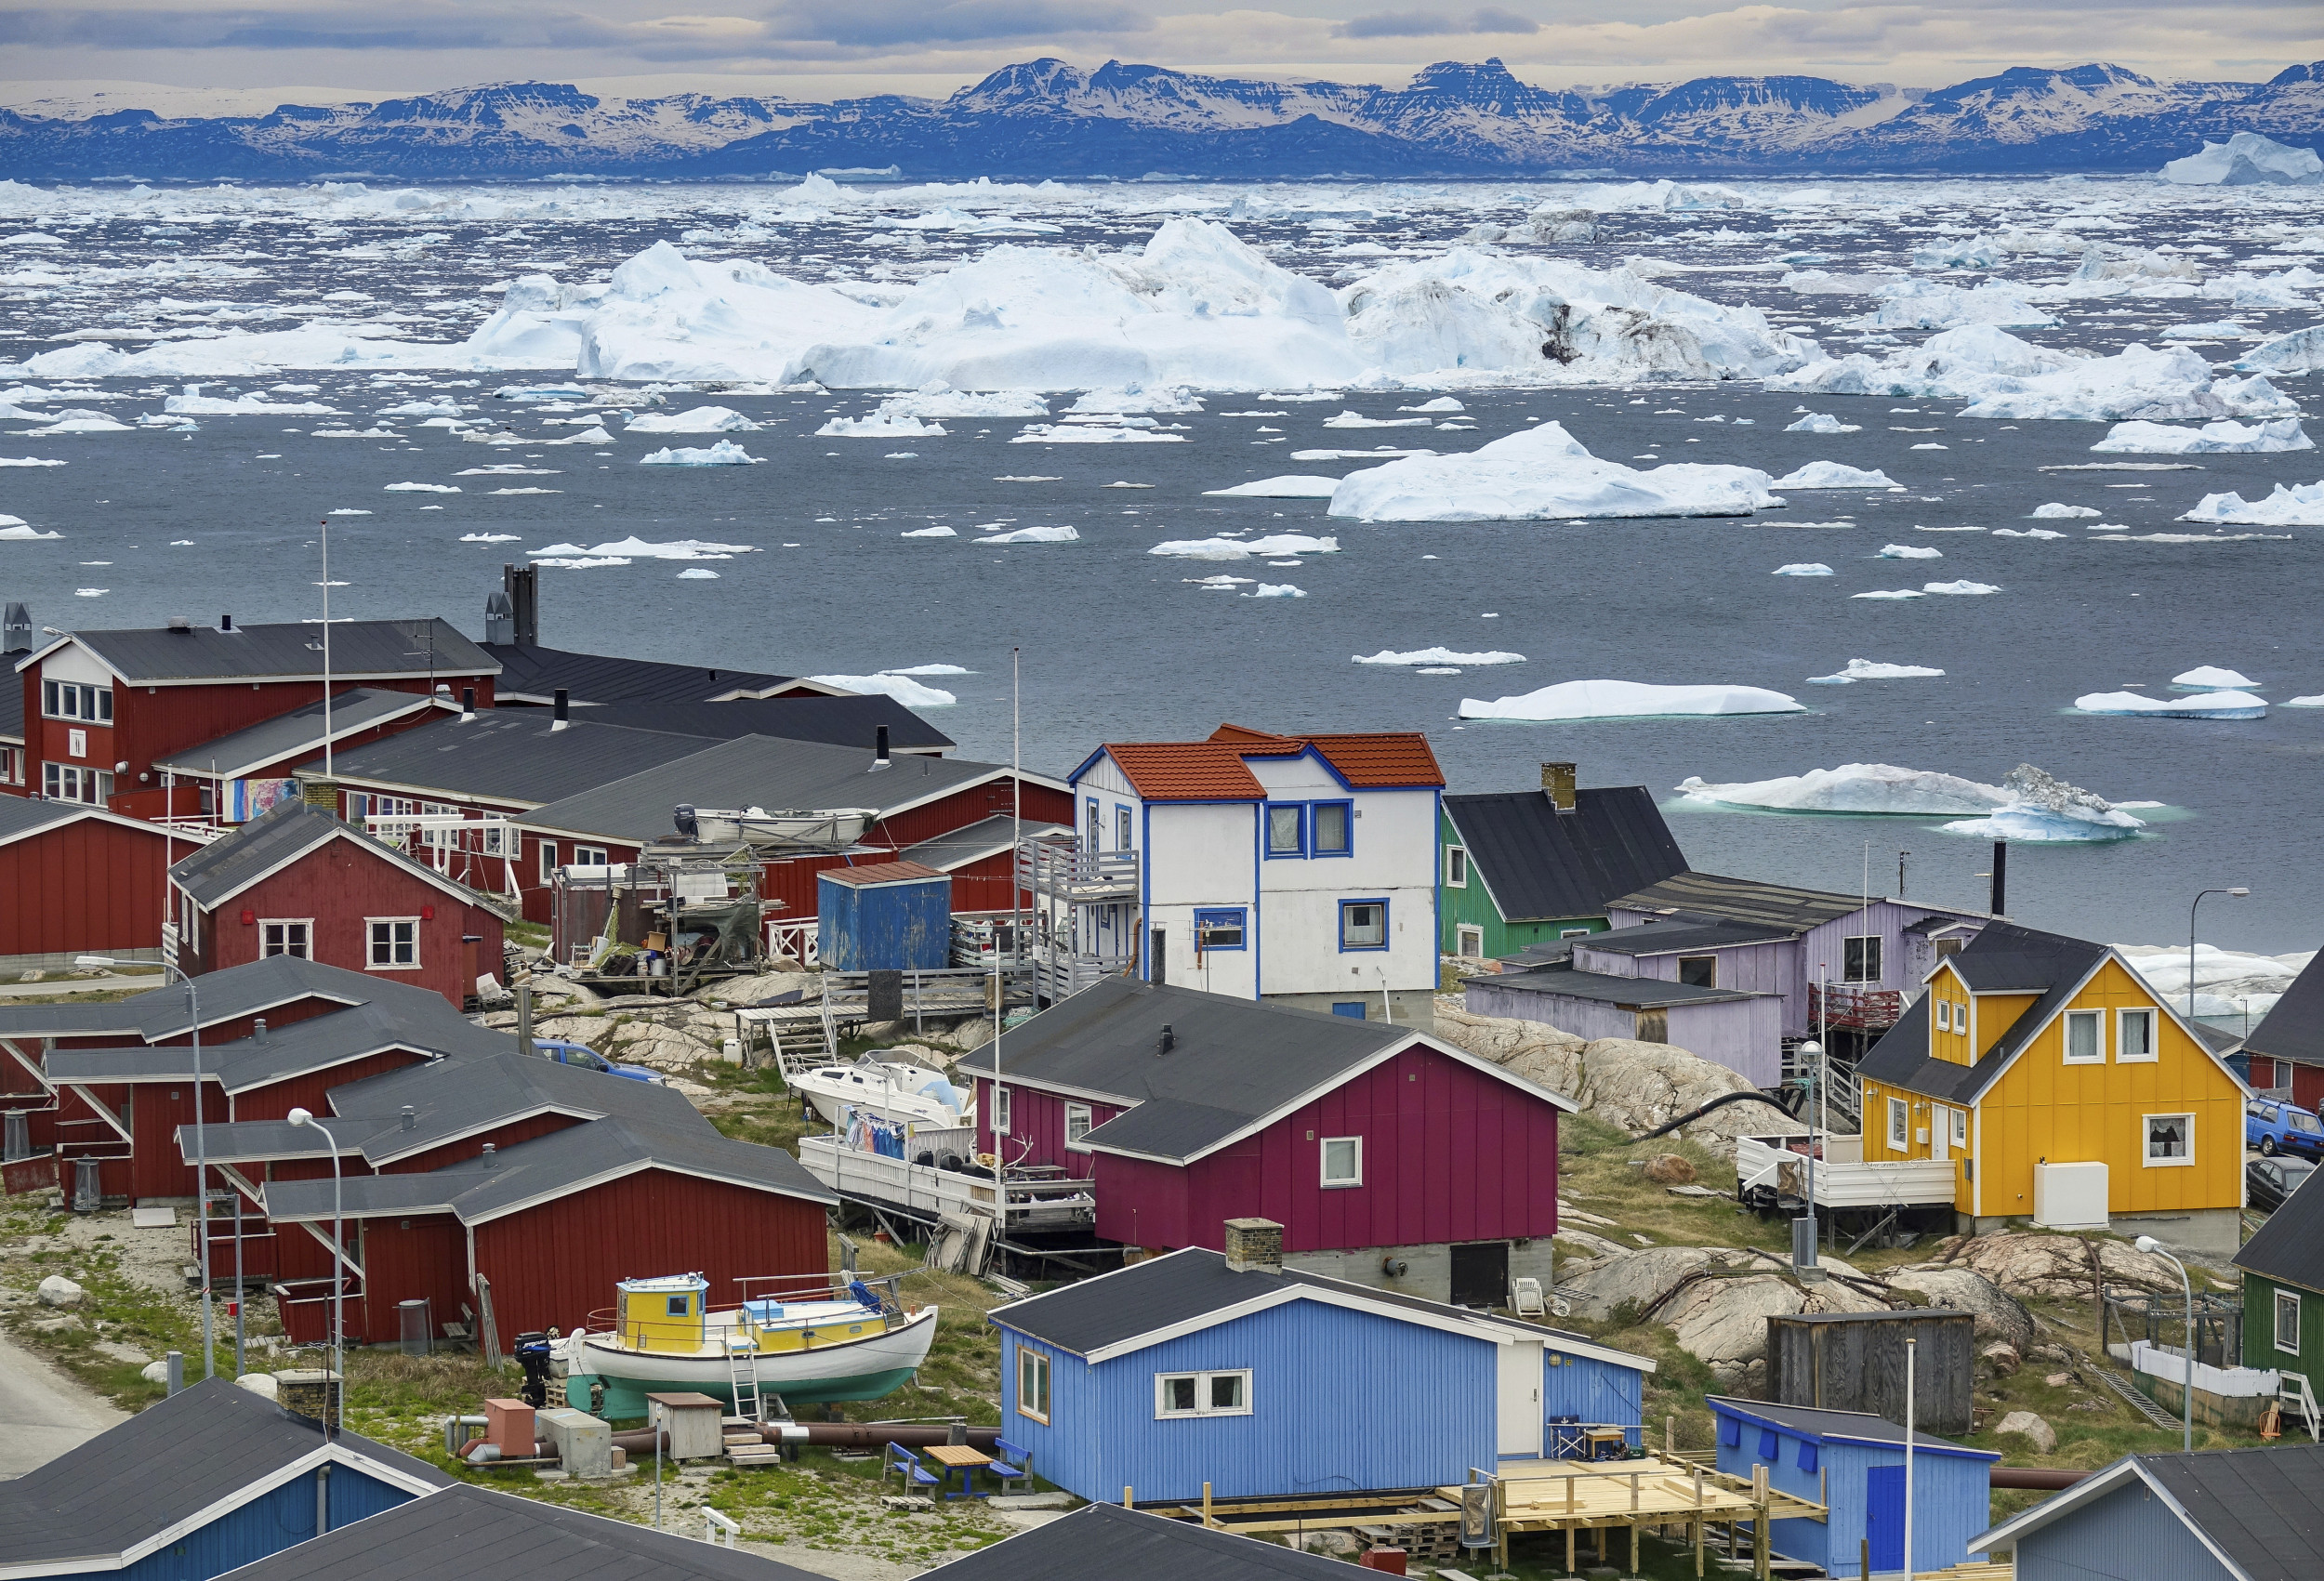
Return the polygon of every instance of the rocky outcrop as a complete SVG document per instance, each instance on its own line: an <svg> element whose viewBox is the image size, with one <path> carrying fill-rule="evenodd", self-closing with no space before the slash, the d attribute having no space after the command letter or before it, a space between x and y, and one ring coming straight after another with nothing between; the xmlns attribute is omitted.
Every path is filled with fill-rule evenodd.
<svg viewBox="0 0 2324 1581"><path fill-rule="evenodd" d="M2003 1292L2022 1299L2084 1299L2093 1296L2093 1250L2097 1258L2096 1276L2111 1286L2175 1294L2182 1288L2178 1272L2170 1261L2107 1236L2080 1237L2042 1232L2009 1232L1973 1237L1951 1237L1938 1244L1939 1257L1920 1269L1961 1269L1974 1272Z"/></svg>
<svg viewBox="0 0 2324 1581"><path fill-rule="evenodd" d="M2005 1343L2022 1352L2033 1342L2035 1321L2024 1306L2014 1298L1973 1269L1962 1267L1920 1267L1893 1271L1884 1280L1894 1289L1913 1292L1926 1298L1931 1306L1969 1311L1974 1317L1974 1336L1980 1344Z"/></svg>

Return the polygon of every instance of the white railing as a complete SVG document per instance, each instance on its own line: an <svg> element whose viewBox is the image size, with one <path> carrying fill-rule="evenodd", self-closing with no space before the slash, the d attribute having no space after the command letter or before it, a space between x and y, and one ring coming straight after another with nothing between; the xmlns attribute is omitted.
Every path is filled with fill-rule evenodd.
<svg viewBox="0 0 2324 1581"><path fill-rule="evenodd" d="M1004 1228L1087 1225L1094 1219L1093 1180L1005 1180L997 1185L988 1173L950 1171L846 1147L843 1139L828 1135L801 1138L799 1156L811 1174L835 1192L898 1207L931 1221L945 1212L992 1214L1000 1209ZM910 1153L929 1151L929 1138L954 1135L948 1131L918 1133L906 1141Z"/></svg>
<svg viewBox="0 0 2324 1581"><path fill-rule="evenodd" d="M208 816L187 815L149 820L156 827L162 829L173 839L205 845L232 832L232 828L220 824Z"/></svg>
<svg viewBox="0 0 2324 1581"><path fill-rule="evenodd" d="M713 1546L723 1546L731 1549L735 1548L740 1528L738 1523L715 1509L705 1506L699 1510L705 1518L704 1541Z"/></svg>
<svg viewBox="0 0 2324 1581"><path fill-rule="evenodd" d="M1018 847L1016 864L1018 887L1035 895L1079 903L1133 898L1138 891L1139 854L1134 850L1094 852L1055 840L1029 839Z"/></svg>
<svg viewBox="0 0 2324 1581"><path fill-rule="evenodd" d="M816 919L785 922L769 919L766 924L766 943L769 956L792 958L811 967L819 964L819 925Z"/></svg>
<svg viewBox="0 0 2324 1581"><path fill-rule="evenodd" d="M487 876L495 864L498 865L501 891L515 899L522 894L514 862L520 839L510 821L497 814L416 813L368 813L363 820L366 832L417 860L428 862L439 873L452 877L456 860L461 870L456 880L466 884L480 866Z"/></svg>
<svg viewBox="0 0 2324 1581"><path fill-rule="evenodd" d="M1929 1206L1956 1200L1955 1168L1951 1159L1862 1162L1861 1137L1818 1137L1823 1154L1814 1164L1816 1203L1826 1209ZM1807 1145L1804 1134L1790 1136L1737 1138L1736 1166L1739 1192L1763 1185L1797 1197L1804 1195L1807 1157L1796 1149Z"/></svg>

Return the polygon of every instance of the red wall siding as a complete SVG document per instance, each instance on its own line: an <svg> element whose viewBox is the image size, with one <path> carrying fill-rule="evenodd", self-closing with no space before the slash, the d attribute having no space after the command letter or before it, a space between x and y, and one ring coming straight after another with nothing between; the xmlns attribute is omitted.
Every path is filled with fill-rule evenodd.
<svg viewBox="0 0 2324 1581"><path fill-rule="evenodd" d="M106 953L160 945L165 841L160 834L86 818L65 826L0 847L0 893L7 902L0 910L0 955L76 952Z"/></svg>
<svg viewBox="0 0 2324 1581"><path fill-rule="evenodd" d="M466 1232L456 1216L447 1213L402 1219L365 1219L363 1240L363 1298L347 1303L349 1335L376 1345L394 1341L400 1335L399 1301L425 1298L431 1301L431 1318L440 1337L442 1323L462 1321L461 1306L474 1304L466 1284ZM327 1266L329 1248L309 1242Z"/></svg>
<svg viewBox="0 0 2324 1581"><path fill-rule="evenodd" d="M1050 1093L1004 1082L1011 1095L1008 1161L1034 1165L1063 1164L1076 1177L1088 1178L1095 1154L1067 1151L1063 1145L1065 1108L1070 1100ZM976 1101L980 1116L990 1115L990 1077L976 1079ZM1092 1103L1091 1126L1101 1125L1124 1111L1118 1106ZM979 1137L980 1151L987 1144L985 1137Z"/></svg>
<svg viewBox="0 0 2324 1581"><path fill-rule="evenodd" d="M422 1173L451 1164L480 1156L484 1144L489 1142L504 1152L516 1144L586 1122L561 1114L544 1114L482 1132L474 1136L390 1163L382 1173Z"/></svg>

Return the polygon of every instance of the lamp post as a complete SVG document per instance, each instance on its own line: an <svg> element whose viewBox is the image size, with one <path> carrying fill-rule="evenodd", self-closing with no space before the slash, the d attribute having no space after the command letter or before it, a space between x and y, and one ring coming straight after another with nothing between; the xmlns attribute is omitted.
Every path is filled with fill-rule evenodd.
<svg viewBox="0 0 2324 1581"><path fill-rule="evenodd" d="M201 1321L205 1378L215 1377L211 1267L207 1209L206 1157L198 995L192 977L175 965L163 962L165 972L174 972L187 988L191 1019L196 1183L196 1229L201 1286ZM84 954L74 958L77 969L109 969L123 964L114 957ZM238 1284L237 1302L242 1295Z"/></svg>
<svg viewBox="0 0 2324 1581"><path fill-rule="evenodd" d="M2183 1379L2183 1451L2188 1453L2192 1451L2192 1401L2195 1382L2196 1345L2190 1280L2185 1266L2152 1236L2141 1235L2134 1242L2135 1250L2161 1257L2178 1271L2182 1283L2185 1307L2185 1369Z"/></svg>
<svg viewBox="0 0 2324 1581"><path fill-rule="evenodd" d="M338 1389L340 1408L344 1408L343 1325L344 1255L342 1214L342 1174L336 1140L331 1132L305 1108L293 1108L286 1118L293 1126L311 1126L321 1132L330 1149L334 1181L334 1274L331 1372ZM326 1394L325 1428L327 1436L331 1421Z"/></svg>
<svg viewBox="0 0 2324 1581"><path fill-rule="evenodd" d="M1818 1124L1811 1119L1808 1151L1805 1162L1805 1192L1804 1234L1802 1219L1793 1219L1793 1266L1795 1274L1811 1280L1822 1278L1817 1257L1818 1223L1816 1212L1816 1172ZM1816 1061L1816 1096L1819 1112L1823 1107L1824 1049L1821 1042L1812 1038L1798 1046L1794 1058L1813 1057Z"/></svg>
<svg viewBox="0 0 2324 1581"><path fill-rule="evenodd" d="M2196 992L2196 915L2201 899L2212 894L2225 894L2234 898L2246 898L2251 893L2248 887L2238 886L2221 889L2208 889L2199 892L2190 905L2189 943L2189 981L2187 986L2187 1016L2190 1021L2194 1018Z"/></svg>

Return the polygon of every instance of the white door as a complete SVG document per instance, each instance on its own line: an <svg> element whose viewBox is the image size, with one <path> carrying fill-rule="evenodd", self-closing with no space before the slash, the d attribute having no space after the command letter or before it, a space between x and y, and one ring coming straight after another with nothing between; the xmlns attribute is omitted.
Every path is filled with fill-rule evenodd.
<svg viewBox="0 0 2324 1581"><path fill-rule="evenodd" d="M1543 1343L1538 1340L1520 1340L1499 1347L1499 1405L1498 1455L1538 1457L1543 1454L1544 1420L1541 1398L1544 1357Z"/></svg>
<svg viewBox="0 0 2324 1581"><path fill-rule="evenodd" d="M1945 1161L1948 1160L1951 1126L1951 1111L1940 1105L1933 1105L1930 1128L1931 1143L1930 1158L1934 1161Z"/></svg>

